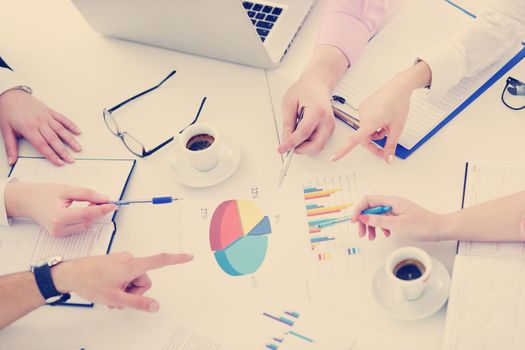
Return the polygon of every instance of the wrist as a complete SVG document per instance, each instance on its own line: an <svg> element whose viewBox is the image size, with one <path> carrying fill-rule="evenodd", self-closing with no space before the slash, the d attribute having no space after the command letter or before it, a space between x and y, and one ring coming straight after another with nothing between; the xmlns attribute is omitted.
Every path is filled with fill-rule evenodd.
<svg viewBox="0 0 525 350"><path fill-rule="evenodd" d="M20 217L24 216L29 217L28 209L26 204L32 201L27 197L29 193L31 193L29 188L30 184L21 182L13 178L13 180L7 183L4 192L4 199L7 215L9 217Z"/></svg>
<svg viewBox="0 0 525 350"><path fill-rule="evenodd" d="M51 274L56 290L62 294L74 292L74 286L72 286L74 278L74 274L72 273L72 269L73 263L70 261L66 261L52 267L51 270Z"/></svg>
<svg viewBox="0 0 525 350"><path fill-rule="evenodd" d="M428 64L424 61L420 61L408 69L404 71L399 73L394 79L398 80L406 89L413 90L429 86L431 81L431 70Z"/></svg>
<svg viewBox="0 0 525 350"><path fill-rule="evenodd" d="M349 64L345 55L338 49L332 46L326 45L322 45L315 48L314 52L309 62L305 68L301 76L302 79L307 79L314 82L319 86L326 88L329 92L333 90L338 81L347 69Z"/></svg>
<svg viewBox="0 0 525 350"><path fill-rule="evenodd" d="M455 229L456 213L450 213L448 214L436 214L438 223L436 231L434 234L434 241L442 241L455 240L454 235Z"/></svg>

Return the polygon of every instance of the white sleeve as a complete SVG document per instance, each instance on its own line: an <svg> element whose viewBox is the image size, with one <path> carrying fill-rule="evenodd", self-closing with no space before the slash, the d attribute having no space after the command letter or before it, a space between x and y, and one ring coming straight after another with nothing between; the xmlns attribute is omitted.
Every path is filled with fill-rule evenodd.
<svg viewBox="0 0 525 350"><path fill-rule="evenodd" d="M7 212L5 202L5 189L8 183L16 179L12 178L0 178L0 226L6 226L10 224L10 221L7 215Z"/></svg>
<svg viewBox="0 0 525 350"><path fill-rule="evenodd" d="M432 79L430 89L430 97L434 100L438 100L444 97L450 88L459 83L461 79L475 74L505 56L513 48L518 46L525 37L525 0L501 0L476 19L472 26L443 42L439 43L420 55L419 59L424 61L429 65L432 72Z"/></svg>
<svg viewBox="0 0 525 350"><path fill-rule="evenodd" d="M16 73L11 70L7 68L0 68L0 94L4 93L4 92L13 88L25 85L23 81Z"/></svg>

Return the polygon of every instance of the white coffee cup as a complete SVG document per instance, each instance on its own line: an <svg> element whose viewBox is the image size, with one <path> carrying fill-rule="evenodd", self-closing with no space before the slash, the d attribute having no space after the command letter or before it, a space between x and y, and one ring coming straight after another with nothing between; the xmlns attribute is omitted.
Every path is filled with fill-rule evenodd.
<svg viewBox="0 0 525 350"><path fill-rule="evenodd" d="M188 127L179 135L178 140L179 145L183 153L194 168L200 171L208 171L214 168L218 162L219 139L216 131L210 124L202 123L194 124ZM201 149L190 149L189 142L196 137L201 135L207 135L211 137L208 147ZM205 140L207 138L203 136Z"/></svg>
<svg viewBox="0 0 525 350"><path fill-rule="evenodd" d="M406 301L414 301L421 297L424 293L428 283L432 270L432 258L422 249L415 247L404 247L396 250L389 255L385 263L385 267L386 273L395 288L394 295L399 302Z"/></svg>

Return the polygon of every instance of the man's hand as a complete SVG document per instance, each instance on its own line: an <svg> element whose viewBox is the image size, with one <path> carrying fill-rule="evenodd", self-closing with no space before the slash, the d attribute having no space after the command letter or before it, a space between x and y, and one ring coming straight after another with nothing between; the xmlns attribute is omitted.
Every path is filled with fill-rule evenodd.
<svg viewBox="0 0 525 350"><path fill-rule="evenodd" d="M166 266L186 263L194 259L192 254L171 254L163 253L147 257L137 258L128 252L112 254L105 256L97 256L67 261L52 268L52 275L57 290L62 293L74 292L83 298L95 303L107 305L111 307L123 308L127 307L148 312L156 312L160 309L158 302L151 298L144 296L145 292L151 288L152 283L146 272Z"/></svg>
<svg viewBox="0 0 525 350"><path fill-rule="evenodd" d="M14 164L18 157L17 137L24 137L44 156L55 165L62 166L64 162L71 163L75 160L69 152L66 145L77 152L82 149L74 136L80 134L80 129L70 120L61 114L49 108L42 102L28 93L18 90L9 90L0 95L0 130L3 136L4 142L9 164Z"/></svg>
<svg viewBox="0 0 525 350"><path fill-rule="evenodd" d="M31 218L40 224L53 236L64 236L82 231L88 228L95 221L118 209L116 205L106 204L109 198L92 190L68 185L45 183L9 182L6 187L4 195L8 217L27 217ZM70 207L73 202L86 202L91 205L84 207Z"/></svg>

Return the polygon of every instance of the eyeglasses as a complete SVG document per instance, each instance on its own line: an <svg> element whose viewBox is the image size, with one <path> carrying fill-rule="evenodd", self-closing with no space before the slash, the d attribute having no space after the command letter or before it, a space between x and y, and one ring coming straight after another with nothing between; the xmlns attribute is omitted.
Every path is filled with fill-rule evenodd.
<svg viewBox="0 0 525 350"><path fill-rule="evenodd" d="M513 110L521 110L525 109L525 102L521 102L517 104L515 103L516 99L510 96L520 96L525 100L525 84L517 79L512 77L508 77L504 88L502 92L501 99L504 105Z"/></svg>
<svg viewBox="0 0 525 350"><path fill-rule="evenodd" d="M112 134L120 138L123 143L130 152L139 157L144 158L151 155L165 146L174 140L174 137L171 137L150 150L146 150L145 146L137 139L126 131L121 131L118 124L111 114L117 110L129 103L159 88L177 72L175 70L170 73L158 84L122 102L111 108L104 108L103 115L104 120L107 127ZM179 132L180 133L190 126L196 123L199 117L207 98L204 97L193 121Z"/></svg>

